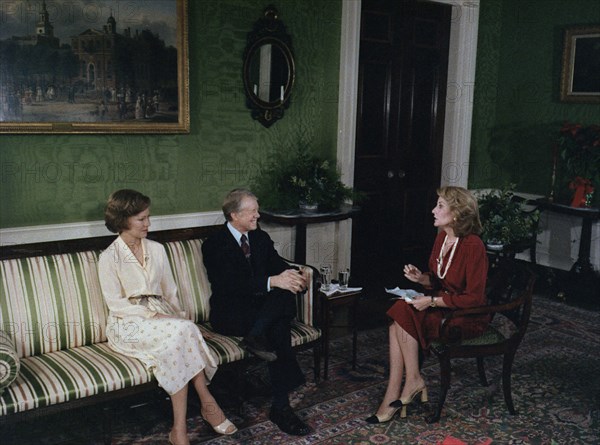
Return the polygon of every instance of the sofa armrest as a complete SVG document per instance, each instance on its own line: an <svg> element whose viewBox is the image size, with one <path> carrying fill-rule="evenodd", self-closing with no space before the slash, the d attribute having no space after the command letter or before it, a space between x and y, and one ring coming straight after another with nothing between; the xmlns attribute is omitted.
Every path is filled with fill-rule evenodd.
<svg viewBox="0 0 600 445"><path fill-rule="evenodd" d="M298 294L297 301L297 312L296 319L305 324L311 326L315 326L315 321L318 320L317 314L318 308L315 301L316 279L317 276L313 267L305 265L289 262L290 266L299 267L307 277L308 284L306 291Z"/></svg>
<svg viewBox="0 0 600 445"><path fill-rule="evenodd" d="M0 330L0 394L15 380L19 372L20 366L20 361L16 349L12 340L6 332Z"/></svg>

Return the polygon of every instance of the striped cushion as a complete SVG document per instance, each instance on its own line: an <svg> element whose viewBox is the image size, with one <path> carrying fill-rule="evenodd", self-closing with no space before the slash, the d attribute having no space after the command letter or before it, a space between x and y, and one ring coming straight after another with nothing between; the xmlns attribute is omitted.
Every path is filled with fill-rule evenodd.
<svg viewBox="0 0 600 445"><path fill-rule="evenodd" d="M171 242L164 244L178 289L178 294L181 305L188 315L188 318L197 323L207 322L209 318L209 299L211 294L211 290L204 264L201 249L202 241L198 239L191 240Z"/></svg>
<svg viewBox="0 0 600 445"><path fill-rule="evenodd" d="M21 359L21 370L16 380L5 391L0 398L0 416L25 411L30 409L52 405L93 395L130 387L151 381L152 377L139 360L119 354L111 350L107 343L54 352L34 357Z"/></svg>
<svg viewBox="0 0 600 445"><path fill-rule="evenodd" d="M0 394L16 379L20 366L20 361L11 338L4 332L0 330Z"/></svg>
<svg viewBox="0 0 600 445"><path fill-rule="evenodd" d="M204 323L200 328L207 344L218 359L219 364L224 364L247 358L248 354L239 344L243 337L224 336L211 331L209 323ZM319 329L294 321L291 327L292 346L297 346L317 340L321 337L321 332Z"/></svg>
<svg viewBox="0 0 600 445"><path fill-rule="evenodd" d="M219 364L225 364L246 358L248 354L239 344L242 338L241 337L225 336L211 331L209 323L205 323L199 326L205 340L211 350L218 359Z"/></svg>
<svg viewBox="0 0 600 445"><path fill-rule="evenodd" d="M105 332L107 310L102 299L97 270L97 251L19 259L0 261L0 329L6 331L13 339L19 357L28 357L106 341Z"/></svg>
<svg viewBox="0 0 600 445"><path fill-rule="evenodd" d="M292 339L292 346L296 346L300 345L319 339L321 336L321 330L311 326L301 323L297 322L293 322L291 327Z"/></svg>

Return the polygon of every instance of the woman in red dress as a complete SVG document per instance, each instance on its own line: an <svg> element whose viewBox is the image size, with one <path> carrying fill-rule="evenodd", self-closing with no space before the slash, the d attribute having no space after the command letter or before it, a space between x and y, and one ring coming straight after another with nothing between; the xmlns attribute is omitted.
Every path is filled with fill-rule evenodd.
<svg viewBox="0 0 600 445"><path fill-rule="evenodd" d="M436 238L429 261L429 272L422 272L410 263L404 267L404 274L407 279L423 286L426 295L415 297L412 301L398 300L386 313L392 320L389 329L390 374L387 389L382 402L375 414L365 420L370 423L389 422L400 408L402 417L406 417L406 406L420 393L422 401L427 401L428 394L424 379L420 373L418 356L419 348L427 349L432 340L439 338L442 320L446 312L455 309L481 306L485 304L485 289L488 267L486 249L478 235L482 229L476 200L466 189L458 187L443 187L438 190L437 204L433 210L434 224L440 231ZM460 331L461 338L473 337L485 332L489 319L485 316L478 319L469 318L468 322L457 318L453 323ZM402 388L403 372L405 372L404 386Z"/></svg>

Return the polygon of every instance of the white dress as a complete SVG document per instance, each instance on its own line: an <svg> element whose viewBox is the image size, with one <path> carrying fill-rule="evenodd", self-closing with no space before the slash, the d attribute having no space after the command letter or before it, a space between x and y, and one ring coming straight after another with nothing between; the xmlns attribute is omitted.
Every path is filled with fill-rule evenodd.
<svg viewBox="0 0 600 445"><path fill-rule="evenodd" d="M183 318L153 318L157 312L184 317L177 296L177 289L164 248L161 244L142 238L143 264L139 262L121 237L117 238L99 257L99 277L103 295L109 309L107 336L111 348L120 353L137 358L145 363L146 367L153 372L160 386L169 394L174 394L184 387L195 375L204 370L208 382L216 371L218 363L211 353L203 338L199 329L193 321ZM151 299L147 301L134 298L143 295L161 295L162 300Z"/></svg>

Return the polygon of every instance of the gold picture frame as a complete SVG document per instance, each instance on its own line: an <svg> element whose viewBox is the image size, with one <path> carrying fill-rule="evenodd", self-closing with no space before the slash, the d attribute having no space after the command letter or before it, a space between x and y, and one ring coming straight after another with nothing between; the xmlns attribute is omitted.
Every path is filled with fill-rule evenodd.
<svg viewBox="0 0 600 445"><path fill-rule="evenodd" d="M3 11L3 20L0 32L0 134L163 134L190 133L188 28L188 0L100 0L91 3L83 0L74 0L66 3L41 0L13 0Z"/></svg>
<svg viewBox="0 0 600 445"><path fill-rule="evenodd" d="M560 94L560 101L565 102L590 103L600 103L600 68L600 25L572 27L565 30L562 60L562 68Z"/></svg>

